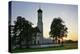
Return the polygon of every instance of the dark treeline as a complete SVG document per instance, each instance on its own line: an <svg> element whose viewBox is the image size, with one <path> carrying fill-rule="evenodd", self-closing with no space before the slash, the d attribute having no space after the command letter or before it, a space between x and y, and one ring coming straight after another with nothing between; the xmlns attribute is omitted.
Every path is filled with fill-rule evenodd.
<svg viewBox="0 0 80 54"><path fill-rule="evenodd" d="M17 48L15 47L19 48L23 48L21 47L24 46L24 48L30 48L28 47L32 44L33 32L36 37L36 32L40 32L39 31L36 26L34 29L32 26L33 24L31 22L20 16L18 16L16 21L14 21L14 25L10 25L11 29L11 43L12 47Z"/></svg>
<svg viewBox="0 0 80 54"><path fill-rule="evenodd" d="M78 40L75 41L71 40L65 40L64 43L78 43Z"/></svg>
<svg viewBox="0 0 80 54"><path fill-rule="evenodd" d="M33 23L32 23L24 18L25 17L19 16L18 16L16 21L14 21L14 25L10 25L11 31L10 29L11 42L11 46L12 48L10 49L20 48L30 48L30 44L31 46L32 44L33 37L35 37L36 40L36 36L37 32L41 32L40 31L37 27L34 28L32 27ZM63 46L63 37L67 37L67 31L68 27L67 29L66 25L62 24L65 22L59 17L58 18L54 18L51 24L49 35L50 33L50 37L54 38L53 39L53 43L55 40L57 44L58 42L60 45L60 39L62 39L61 45L62 44ZM23 47L23 46L24 46L25 47Z"/></svg>

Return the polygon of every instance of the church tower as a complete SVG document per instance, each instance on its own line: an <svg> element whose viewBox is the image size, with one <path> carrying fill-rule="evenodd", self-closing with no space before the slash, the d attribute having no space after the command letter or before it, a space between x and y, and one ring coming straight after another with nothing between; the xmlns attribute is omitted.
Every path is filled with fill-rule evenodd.
<svg viewBox="0 0 80 54"><path fill-rule="evenodd" d="M40 42L42 45L43 37L43 26L42 15L42 10L39 8L37 12L38 12L38 19L37 26L40 31L39 38L40 36L39 40L40 38Z"/></svg>

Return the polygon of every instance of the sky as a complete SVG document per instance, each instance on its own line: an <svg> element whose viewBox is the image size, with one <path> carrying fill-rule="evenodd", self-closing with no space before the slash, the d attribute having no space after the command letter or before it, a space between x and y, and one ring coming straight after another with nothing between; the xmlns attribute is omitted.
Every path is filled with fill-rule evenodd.
<svg viewBox="0 0 80 54"><path fill-rule="evenodd" d="M16 21L17 16L21 16L25 18L27 20L28 20L34 24L33 26L35 26L33 27L37 26L38 17L37 12L38 9L41 8L43 12L42 14L44 15L42 17L43 21L42 19L43 23L43 34L44 38L49 38L50 27L51 25L52 20L56 17L57 19L57 17L61 17L61 18L64 22L64 23L68 29L68 34L67 38L64 39L69 40L69 39L74 40L78 40L78 33L77 35L78 31L78 6L76 5L62 4L56 4L52 3L54 4L50 3L39 3L25 2L13 1L12 4L12 20L11 18L12 22L10 23L14 24L15 19Z"/></svg>

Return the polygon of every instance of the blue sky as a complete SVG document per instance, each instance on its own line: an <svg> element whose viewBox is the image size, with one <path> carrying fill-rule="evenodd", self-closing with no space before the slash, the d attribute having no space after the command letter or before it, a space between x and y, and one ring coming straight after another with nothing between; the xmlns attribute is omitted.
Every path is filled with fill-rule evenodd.
<svg viewBox="0 0 80 54"><path fill-rule="evenodd" d="M76 40L78 39L77 35L78 31L77 32L78 22L78 6L76 5L72 5L60 4L56 4L42 3L37 3L27 2L23 2L13 1L12 4L12 24L14 24L15 19L16 21L17 16L21 16L25 18L27 18L25 19L31 21L34 25L32 26L37 26L37 19L38 19L37 15L37 11L40 7L42 9L43 13L43 30L44 32L43 33L45 38L49 38L50 25L51 25L52 20L56 17L61 17L64 22L64 23L66 26L67 28L68 26L68 37L65 39L69 39Z"/></svg>

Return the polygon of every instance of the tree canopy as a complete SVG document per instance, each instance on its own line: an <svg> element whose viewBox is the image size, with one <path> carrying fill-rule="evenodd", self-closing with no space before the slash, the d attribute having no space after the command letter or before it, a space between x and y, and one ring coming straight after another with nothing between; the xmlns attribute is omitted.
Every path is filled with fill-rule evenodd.
<svg viewBox="0 0 80 54"><path fill-rule="evenodd" d="M25 42L26 47L29 47L29 45L31 42L29 41L32 41L32 32L33 34L32 30L33 28L32 27L32 23L27 20L24 20L26 19L20 16L18 16L16 21L15 22L14 28L13 33L14 31L13 35L14 33L14 39L18 39L18 41L14 40L15 45L16 44L19 44L21 48L22 42L24 42L25 40L26 44Z"/></svg>
<svg viewBox="0 0 80 54"><path fill-rule="evenodd" d="M67 29L66 25L64 25L64 21L59 17L58 18L54 18L51 24L50 31L49 33L51 37L56 39L57 41L58 38L62 38L63 40L63 37L67 37L67 31L68 27Z"/></svg>

